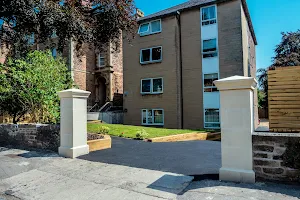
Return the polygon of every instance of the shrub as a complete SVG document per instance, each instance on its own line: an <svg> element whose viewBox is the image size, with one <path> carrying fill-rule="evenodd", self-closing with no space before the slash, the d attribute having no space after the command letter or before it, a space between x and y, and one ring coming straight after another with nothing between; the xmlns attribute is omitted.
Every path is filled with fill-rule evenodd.
<svg viewBox="0 0 300 200"><path fill-rule="evenodd" d="M124 132L120 133L119 137L125 137L124 134Z"/></svg>
<svg viewBox="0 0 300 200"><path fill-rule="evenodd" d="M143 130L138 131L136 135L136 138L142 140L147 138L149 134L143 129Z"/></svg>
<svg viewBox="0 0 300 200"><path fill-rule="evenodd" d="M98 134L108 134L110 130L110 128L105 126L100 126L98 132Z"/></svg>

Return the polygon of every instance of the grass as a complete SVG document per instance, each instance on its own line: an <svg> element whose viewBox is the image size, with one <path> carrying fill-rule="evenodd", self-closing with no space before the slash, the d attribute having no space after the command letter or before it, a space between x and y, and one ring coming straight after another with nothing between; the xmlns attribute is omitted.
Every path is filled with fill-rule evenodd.
<svg viewBox="0 0 300 200"><path fill-rule="evenodd" d="M192 130L186 129L188 130L176 129L155 128L150 127L134 126L116 124L112 124L94 123L88 123L87 128L88 132L91 133L97 133L100 126L105 126L110 128L109 135L114 136L120 136L123 132L123 136L127 138L136 138L136 133L141 130L143 129L150 135L146 138L152 138L165 136L181 134L187 133L198 132L208 132L205 130Z"/></svg>

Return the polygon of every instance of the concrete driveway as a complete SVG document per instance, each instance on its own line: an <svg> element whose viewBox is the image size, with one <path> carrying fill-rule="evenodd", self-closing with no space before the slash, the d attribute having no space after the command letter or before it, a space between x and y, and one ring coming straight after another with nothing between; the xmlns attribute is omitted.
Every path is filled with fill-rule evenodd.
<svg viewBox="0 0 300 200"><path fill-rule="evenodd" d="M179 174L144 168L141 168L146 162L139 163L139 168L126 166L124 161L122 161L123 165L110 164L106 162L93 162L82 159L70 159L62 158L54 153L27 151L16 149L8 149L0 147L0 199L11 200L77 200L92 200L97 199L101 200L105 199L110 200L158 200L169 199L190 200L194 199L235 200L244 200L248 199L257 200L274 200L280 199L291 200L300 198L300 187L266 183L246 184L230 183L222 182L215 180L205 180L193 181L193 177ZM182 163L170 163L164 162L165 166L164 171L179 170L170 166L176 164L183 166ZM144 143L134 140L131 152ZM152 162L156 162L162 157L155 158L150 156L146 151L143 155L147 155L147 159L153 158ZM148 168L154 168L159 167L148 161ZM151 150L153 144L146 143L147 148ZM172 162L176 160L174 155L170 155ZM175 144L166 145L172 149ZM125 141L116 139L114 145L119 141ZM188 157L188 161L194 157ZM99 154L98 151L92 154ZM136 162L131 165L138 165ZM127 152L122 152L125 156ZM179 157L184 157L179 153ZM163 151L162 154L167 155Z"/></svg>
<svg viewBox="0 0 300 200"><path fill-rule="evenodd" d="M93 152L88 155L80 157L80 159L96 162L106 163L145 169L155 170L174 173L188 175L217 174L219 173L219 169L221 165L221 143L212 141L193 141L169 143L150 143L142 141L113 137L112 140L112 148L107 150Z"/></svg>

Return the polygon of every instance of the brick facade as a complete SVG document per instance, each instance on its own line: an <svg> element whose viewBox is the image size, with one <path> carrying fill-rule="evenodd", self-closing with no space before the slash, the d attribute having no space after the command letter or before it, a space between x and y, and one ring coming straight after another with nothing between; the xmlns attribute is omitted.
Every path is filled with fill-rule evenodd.
<svg viewBox="0 0 300 200"><path fill-rule="evenodd" d="M180 11L180 15L176 16L174 13L161 17L162 31L156 34L144 36L137 35L130 44L124 40L124 91L126 95L124 97L124 107L127 112L124 116L125 124L141 125L141 109L154 109L158 108L164 110L164 127L171 128L179 128L200 129L204 127L204 109L202 51L202 32L200 6L195 7ZM227 0L217 4L217 9L219 69L220 78L224 78L235 75L248 76L248 56L248 47L244 48L248 44L243 41L243 35L247 35L249 38L250 51L252 56L251 65L251 76L255 77L256 66L255 65L255 43L249 27L243 28L242 24L247 24L248 17L242 18L245 14L244 13L241 0ZM164 88L163 94L155 95L141 95L141 79L146 78L155 78L163 76ZM163 59L161 63L156 63L144 65L140 65L140 50L161 45L163 49L162 55ZM180 50L182 53L182 60L180 60ZM181 38L179 30L181 24ZM182 74L181 71L181 61L182 63ZM183 118L183 124L180 123Z"/></svg>
<svg viewBox="0 0 300 200"><path fill-rule="evenodd" d="M138 36L129 44L126 40L124 43L124 99L124 107L127 111L124 115L124 124L141 125L141 110L149 108L159 108L164 109L165 115L165 127L171 127L178 128L179 121L178 117L177 101L178 95L178 89L176 86L177 79L176 68L176 61L177 53L175 44L176 36L176 30L177 22L175 16L165 18L162 22L162 27L169 27L159 34L150 35L145 37ZM163 77L164 85L164 93L159 95L141 95L140 83L142 78L156 78L159 77ZM140 63L140 49L154 47L157 46L163 46L163 49L168 49L163 52L163 64L157 63L142 65Z"/></svg>

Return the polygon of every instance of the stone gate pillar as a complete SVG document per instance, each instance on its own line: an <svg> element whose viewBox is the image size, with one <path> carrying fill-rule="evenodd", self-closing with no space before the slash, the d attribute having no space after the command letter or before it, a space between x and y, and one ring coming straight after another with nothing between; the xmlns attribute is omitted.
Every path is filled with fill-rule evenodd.
<svg viewBox="0 0 300 200"><path fill-rule="evenodd" d="M255 174L253 170L252 134L254 127L254 96L253 92L257 85L257 81L251 77L235 76L219 80L214 82L220 91L220 102L221 124L221 132L222 166L220 170L220 180L227 181L254 183L255 181Z"/></svg>
<svg viewBox="0 0 300 200"><path fill-rule="evenodd" d="M89 147L87 144L87 99L91 92L75 89L68 89L58 93L61 100L60 110L61 114L60 135L60 140L59 155L70 158L75 158L79 156L84 155L89 153Z"/></svg>

